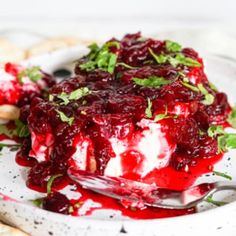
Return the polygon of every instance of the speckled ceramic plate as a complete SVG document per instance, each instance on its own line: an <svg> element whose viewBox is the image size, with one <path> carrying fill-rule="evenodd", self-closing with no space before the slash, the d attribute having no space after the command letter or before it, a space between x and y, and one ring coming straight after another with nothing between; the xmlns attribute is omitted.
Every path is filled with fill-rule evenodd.
<svg viewBox="0 0 236 236"><path fill-rule="evenodd" d="M45 211L31 205L29 200L37 198L42 195L29 189L25 185L25 181L27 172L27 168L18 166L15 162L15 154L5 149L0 159L0 193L1 193L19 201L15 202L4 199L0 201L0 217L5 221L18 227L34 236L54 235L58 236L67 235L74 236L72 235L87 236L94 235L98 236L129 235L139 236L146 235L170 236L189 235L221 235L234 236L236 233L236 224L235 220L236 216L236 196L233 192L227 191L217 195L217 200L226 201L230 202L228 205L217 208L207 203L203 203L198 206L199 213L193 215L162 219L150 220L133 220L122 217L119 212L104 210L96 211L92 216L86 217L71 217ZM205 62L209 79L229 95L229 99L232 104L236 101L236 62L221 57L211 56L205 56ZM70 68L70 63L88 51L85 47L78 47L56 52L36 58L23 64L29 64L40 65L46 72L51 72L60 67ZM236 180L236 151L229 151L221 162L216 165L215 169L226 173L230 175ZM220 177L210 175L199 178L198 182L209 182L219 180L225 180ZM70 192L66 188L64 191Z"/></svg>

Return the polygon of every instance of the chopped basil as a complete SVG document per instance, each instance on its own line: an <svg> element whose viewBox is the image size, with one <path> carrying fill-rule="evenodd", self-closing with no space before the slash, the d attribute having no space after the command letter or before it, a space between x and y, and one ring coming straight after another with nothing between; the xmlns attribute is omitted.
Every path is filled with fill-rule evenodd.
<svg viewBox="0 0 236 236"><path fill-rule="evenodd" d="M171 117L165 114L157 114L154 119L155 122L157 122L164 119Z"/></svg>
<svg viewBox="0 0 236 236"><path fill-rule="evenodd" d="M222 126L210 126L208 130L208 135L211 137L217 137L218 147L218 153L225 152L229 149L235 149L236 147L236 133L227 133L224 131Z"/></svg>
<svg viewBox="0 0 236 236"><path fill-rule="evenodd" d="M209 106L207 105L212 105L214 102L214 96L213 95L209 93L210 94L206 94L205 97L205 98L202 102L204 105Z"/></svg>
<svg viewBox="0 0 236 236"><path fill-rule="evenodd" d="M67 94L64 92L60 93L62 94L57 95L57 98L61 99L63 102L59 104L63 105L66 105L70 102L68 98L68 94Z"/></svg>
<svg viewBox="0 0 236 236"><path fill-rule="evenodd" d="M47 183L47 192L48 194L51 193L52 189L52 185L55 179L61 177L62 175L63 174L59 174L51 176Z"/></svg>
<svg viewBox="0 0 236 236"><path fill-rule="evenodd" d="M12 130L8 129L8 127L6 125L0 124L0 134L5 135L10 138L14 137L13 136L13 134Z"/></svg>
<svg viewBox="0 0 236 236"><path fill-rule="evenodd" d="M209 85L212 90L216 92L218 91L217 87L211 82L209 80Z"/></svg>
<svg viewBox="0 0 236 236"><path fill-rule="evenodd" d="M205 99L201 102L205 105L211 105L214 101L214 96L208 92L208 90L203 86L204 85L200 83L199 85L198 83L198 88L203 95L205 96Z"/></svg>
<svg viewBox="0 0 236 236"><path fill-rule="evenodd" d="M227 152L225 151L227 151L226 144L225 136L223 134L221 137L220 135L217 139L218 149L217 153Z"/></svg>
<svg viewBox="0 0 236 236"><path fill-rule="evenodd" d="M58 110L55 111L59 114L59 115L62 122L68 123L71 127L72 123L73 125L74 117L68 117L62 112Z"/></svg>
<svg viewBox="0 0 236 236"><path fill-rule="evenodd" d="M36 198L38 199L30 200L35 206L40 207L42 205L44 198Z"/></svg>
<svg viewBox="0 0 236 236"><path fill-rule="evenodd" d="M158 64L162 64L167 62L168 60L168 56L166 55L161 54L157 55L155 54L151 48L148 49L150 53L156 61Z"/></svg>
<svg viewBox="0 0 236 236"><path fill-rule="evenodd" d="M10 138L12 138L14 136L21 137L19 138L28 137L30 133L29 134L28 126L24 124L24 123L19 120L16 120L15 123L15 127L16 125L15 129L10 129L5 125L1 124L0 127L0 134L3 134Z"/></svg>
<svg viewBox="0 0 236 236"><path fill-rule="evenodd" d="M223 126L210 126L208 130L208 135L211 137L217 137L218 147L218 153L225 152L226 152L228 148L233 149L235 149L236 147L236 133L226 133L223 128Z"/></svg>
<svg viewBox="0 0 236 236"><path fill-rule="evenodd" d="M128 69L138 69L138 67L134 67L127 64L123 62L118 63L116 64L124 67Z"/></svg>
<svg viewBox="0 0 236 236"><path fill-rule="evenodd" d="M66 105L70 103L68 102L75 100L79 100L79 99L88 95L91 94L91 90L90 92L89 88L85 87L80 87L82 88L79 88L72 92L68 94L64 92L60 93L62 94L57 95L57 98L61 99L63 102L59 104L63 105Z"/></svg>
<svg viewBox="0 0 236 236"><path fill-rule="evenodd" d="M88 89L90 88L85 87L81 87L83 88L80 88L70 93L68 99L71 100L77 100L90 94L92 92Z"/></svg>
<svg viewBox="0 0 236 236"><path fill-rule="evenodd" d="M172 61L173 65L176 65L177 62L177 65L180 64L190 67L201 67L202 65L197 61L191 58L187 57L186 58L183 54L179 53L174 57L174 60Z"/></svg>
<svg viewBox="0 0 236 236"><path fill-rule="evenodd" d="M224 173L217 171L213 171L214 174L221 177L225 178L229 180L232 180L232 177Z"/></svg>
<svg viewBox="0 0 236 236"><path fill-rule="evenodd" d="M199 90L196 86L192 85L189 83L181 81L181 84L186 87L190 89L195 92L199 92Z"/></svg>
<svg viewBox="0 0 236 236"><path fill-rule="evenodd" d="M19 150L19 148L23 145L19 144L12 144L0 143L0 150L1 152L4 147L10 148L10 151L15 151Z"/></svg>
<svg viewBox="0 0 236 236"><path fill-rule="evenodd" d="M132 78L132 79L135 83L136 84L140 86L147 87L158 88L162 86L162 85L166 85L172 83L172 81L170 80L165 79L164 77L151 76L147 78Z"/></svg>
<svg viewBox="0 0 236 236"><path fill-rule="evenodd" d="M16 127L14 131L15 135L21 138L26 137L28 137L30 134L29 130L27 125L26 125L21 121L20 120L16 120L15 123Z"/></svg>
<svg viewBox="0 0 236 236"><path fill-rule="evenodd" d="M84 63L79 65L80 69L88 71L96 70L94 69L98 68L108 72L112 74L114 71L116 65L117 59L117 55L114 53L110 52L110 47L113 47L120 48L120 46L119 42L113 41L111 41L104 44L100 49L97 44L93 44L89 46L90 50L91 50L87 57L88 61Z"/></svg>
<svg viewBox="0 0 236 236"><path fill-rule="evenodd" d="M230 149L235 149L236 147L236 133L226 133L223 135L218 137L218 153L227 151L228 147Z"/></svg>
<svg viewBox="0 0 236 236"><path fill-rule="evenodd" d="M158 64L162 64L168 62L174 67L177 67L179 64L184 65L190 67L201 67L202 65L197 61L189 57L184 56L182 53L176 53L176 55L174 56L161 54L157 55L149 48L149 51L150 53Z"/></svg>
<svg viewBox="0 0 236 236"><path fill-rule="evenodd" d="M51 103L54 99L54 96L50 94L49 95L48 99Z"/></svg>
<svg viewBox="0 0 236 236"><path fill-rule="evenodd" d="M33 67L22 70L17 76L18 80L22 83L23 83L23 79L24 77L28 77L32 82L36 82L41 79L42 79L42 73L39 66L33 66Z"/></svg>
<svg viewBox="0 0 236 236"><path fill-rule="evenodd" d="M149 97L147 101L148 103L148 105L145 111L146 117L148 118L152 118L152 103Z"/></svg>
<svg viewBox="0 0 236 236"><path fill-rule="evenodd" d="M212 137L212 138L217 136L218 135L226 134L225 133L223 126L211 126L209 127L207 133L208 131L208 136Z"/></svg>
<svg viewBox="0 0 236 236"><path fill-rule="evenodd" d="M219 201L214 200L212 196L213 195L209 196L208 196L205 201L219 207L220 206L222 206L228 203L225 202Z"/></svg>
<svg viewBox="0 0 236 236"><path fill-rule="evenodd" d="M182 46L176 42L170 41L171 40L166 40L165 43L166 49L170 52L177 52L181 51Z"/></svg>
<svg viewBox="0 0 236 236"><path fill-rule="evenodd" d="M230 125L234 128L236 128L236 106L232 108L232 110L229 115L227 120Z"/></svg>

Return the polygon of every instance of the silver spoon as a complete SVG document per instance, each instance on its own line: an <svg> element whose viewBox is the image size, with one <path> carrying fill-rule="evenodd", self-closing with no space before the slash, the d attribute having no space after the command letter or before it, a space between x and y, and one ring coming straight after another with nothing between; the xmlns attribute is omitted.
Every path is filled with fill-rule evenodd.
<svg viewBox="0 0 236 236"><path fill-rule="evenodd" d="M74 181L79 184L84 188L88 189L103 195L123 201L128 201L139 205L163 208L170 209L185 209L190 208L195 206L199 203L205 200L214 193L225 190L236 190L236 182L223 182L203 183L192 187L183 191L178 191L160 188L155 186L118 177L110 177L98 175L93 174L82 171L76 169L70 168L68 172L69 177Z"/></svg>

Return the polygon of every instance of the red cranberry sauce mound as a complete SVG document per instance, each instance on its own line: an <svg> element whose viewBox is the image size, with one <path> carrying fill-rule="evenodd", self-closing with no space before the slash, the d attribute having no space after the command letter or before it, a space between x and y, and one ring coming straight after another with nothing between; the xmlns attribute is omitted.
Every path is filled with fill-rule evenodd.
<svg viewBox="0 0 236 236"><path fill-rule="evenodd" d="M125 36L121 41L112 39L100 47L95 44L89 45L90 53L79 60L75 68L75 76L52 87L48 99L36 98L31 102L28 120L31 137L24 145L20 153L22 157L30 159L32 167L28 177L28 186L44 191L50 176L59 174L66 176L67 168L72 167L102 175L118 176L148 183L154 183L158 186L175 189L184 189L190 186L197 177L212 170L212 165L221 158L223 151L218 147L217 136L209 135L209 130L212 126L221 125L225 126L227 117L231 111L226 95L218 90L208 80L204 72L203 61L193 49L181 47L178 43L144 38L138 33ZM63 177L54 180L59 183Z"/></svg>
<svg viewBox="0 0 236 236"><path fill-rule="evenodd" d="M5 104L10 104L15 105L19 107L23 107L25 105L29 104L34 97L43 97L43 91L53 86L56 82L54 78L50 75L44 72L37 66L29 67L30 68L25 68L18 64L6 63L3 71L1 71L0 90L0 105Z"/></svg>

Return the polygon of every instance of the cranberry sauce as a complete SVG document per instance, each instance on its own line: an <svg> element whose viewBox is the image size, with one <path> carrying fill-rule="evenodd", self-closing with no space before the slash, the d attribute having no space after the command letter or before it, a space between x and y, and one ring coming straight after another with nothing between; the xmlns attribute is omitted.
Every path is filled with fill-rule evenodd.
<svg viewBox="0 0 236 236"><path fill-rule="evenodd" d="M61 174L66 177L68 167L73 166L102 175L106 173L110 161L119 157L123 177L156 184L162 187L181 190L190 187L199 176L212 170L212 165L221 159L222 153L218 154L216 138L208 137L208 128L212 125L225 124L227 116L231 110L225 94L217 91L208 81L204 71L203 61L193 49L183 48L178 44L170 41L162 41L151 39L143 39L139 33L125 36L120 42L113 38L100 48L94 44L90 46L91 52L77 62L75 69L76 76L55 85L49 91L50 95L48 99L34 98L30 106L24 113L27 120L31 134L31 142L24 142L23 149L18 157L20 163L24 157L31 167L28 178L28 186L35 189L45 190L48 180L52 175ZM163 137L161 142L157 137L155 141L160 150L157 159L165 159L165 164L156 165L155 160L152 167L148 173L140 172L148 158L137 147L148 133L152 134L151 126L160 137ZM154 218L168 215L167 211L146 209L141 218L145 218L151 211ZM118 155L114 147L119 144L125 145L125 150ZM58 194L45 203L45 208L54 210L54 206L49 207L55 197L60 198ZM59 206L60 212L69 213L63 207ZM36 159L36 163L29 159L28 155ZM163 141L165 145L165 156L163 156ZM61 182L64 178L58 178L57 183ZM104 200L113 204L114 200ZM96 199L105 198L97 195ZM126 214L133 217L131 212Z"/></svg>
<svg viewBox="0 0 236 236"><path fill-rule="evenodd" d="M10 63L6 63L4 69L7 74L2 76L12 76L12 78L7 81L0 82L0 88L1 86L0 95L0 104L13 104L22 107L27 104L29 104L33 98L38 97L43 97L43 91L51 87L56 84L55 78L48 74L42 71L37 67L33 67L25 70L22 66L15 64ZM26 81L22 80L27 77Z"/></svg>

